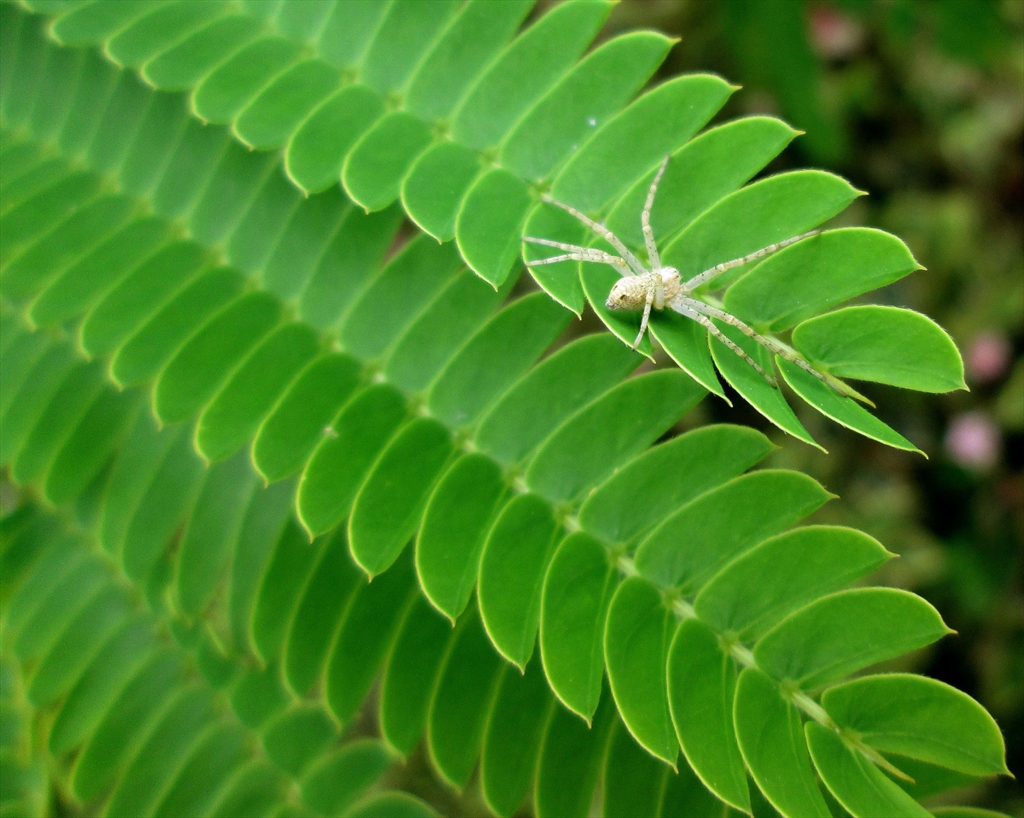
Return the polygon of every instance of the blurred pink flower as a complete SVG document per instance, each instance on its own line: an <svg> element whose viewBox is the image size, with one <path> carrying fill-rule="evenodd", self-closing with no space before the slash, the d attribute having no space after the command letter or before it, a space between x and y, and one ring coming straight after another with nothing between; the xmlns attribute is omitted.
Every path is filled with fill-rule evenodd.
<svg viewBox="0 0 1024 818"><path fill-rule="evenodd" d="M981 471L987 471L995 465L1000 457L1001 435L998 425L988 414L978 411L970 411L954 417L947 430L944 443L945 449L950 458L965 468Z"/></svg>
<svg viewBox="0 0 1024 818"><path fill-rule="evenodd" d="M841 60L849 57L861 49L864 38L864 30L862 25L848 14L829 6L818 6L811 11L809 17L810 41L817 54L827 60Z"/></svg>
<svg viewBox="0 0 1024 818"><path fill-rule="evenodd" d="M987 331L981 333L974 338L970 345L967 356L966 365L968 380L975 383L986 383L998 379L1006 370L1009 364L1011 353L1010 344L1005 334L993 331Z"/></svg>

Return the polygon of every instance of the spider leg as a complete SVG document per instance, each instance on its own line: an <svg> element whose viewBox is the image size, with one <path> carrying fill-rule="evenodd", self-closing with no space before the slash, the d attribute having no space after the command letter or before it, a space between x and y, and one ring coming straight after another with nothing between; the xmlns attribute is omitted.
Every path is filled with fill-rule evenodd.
<svg viewBox="0 0 1024 818"><path fill-rule="evenodd" d="M605 226L591 219L578 210L566 204L559 202L548 196L544 196L544 200L568 212L599 235L606 239L626 262L636 275L641 275L648 272L632 252Z"/></svg>
<svg viewBox="0 0 1024 818"><path fill-rule="evenodd" d="M709 317L690 306L694 303L694 299L682 299L678 298L673 300L672 306L677 312L698 322L711 334L744 360L754 369L773 387L778 388L778 384L775 378L767 373L760 365L739 346L718 329Z"/></svg>
<svg viewBox="0 0 1024 818"><path fill-rule="evenodd" d="M569 253L545 259L534 260L525 262L528 267L568 260L584 261L596 263L604 263L614 267L624 276L632 275L632 271L622 259L597 248L587 248L544 239L529 237L523 237L524 241L542 245L550 246L569 251Z"/></svg>
<svg viewBox="0 0 1024 818"><path fill-rule="evenodd" d="M648 327L648 323L650 315L655 298L655 294L653 289L648 291L638 335L632 345L632 349L635 351L639 345Z"/></svg>
<svg viewBox="0 0 1024 818"><path fill-rule="evenodd" d="M665 171L670 157L666 155L652 182L641 217L642 227L649 260L652 269L656 270L661 267L660 256L654 238L650 222L650 216L658 186Z"/></svg>
<svg viewBox="0 0 1024 818"><path fill-rule="evenodd" d="M557 248L572 252L590 252L598 248L589 248L547 239L525 236L521 238L525 242Z"/></svg>
<svg viewBox="0 0 1024 818"><path fill-rule="evenodd" d="M731 314L695 299L683 297L684 301L690 308L709 316L716 318L734 327L775 354L796 365L817 378L841 394L845 394L836 384L832 382L822 373L813 368L808 362L785 345L772 338L761 335L748 325Z"/></svg>
<svg viewBox="0 0 1024 818"><path fill-rule="evenodd" d="M681 288L681 292L690 292L728 270L741 266L775 252L801 240L818 234L821 230L813 230L794 237L769 245L746 256L719 264L695 276L683 284Z"/></svg>
<svg viewBox="0 0 1024 818"><path fill-rule="evenodd" d="M573 252L543 259L532 260L525 263L527 267L539 266L569 260L608 264L614 267L624 276L633 275L631 271L622 259L595 249L592 253Z"/></svg>

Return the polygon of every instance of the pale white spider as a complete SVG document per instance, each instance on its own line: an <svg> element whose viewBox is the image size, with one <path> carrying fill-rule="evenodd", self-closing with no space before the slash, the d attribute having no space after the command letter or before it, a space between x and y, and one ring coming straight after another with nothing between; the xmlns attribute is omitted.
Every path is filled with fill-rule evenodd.
<svg viewBox="0 0 1024 818"><path fill-rule="evenodd" d="M568 212L611 244L620 255L613 255L597 248L588 248L535 237L523 237L524 241L565 250L566 254L525 262L529 267L569 260L609 264L617 269L623 277L613 286L605 305L612 310L643 310L639 333L632 345L635 350L647 329L652 308L662 310L665 306L701 324L706 330L749 364L775 388L778 382L732 340L722 333L711 319L717 319L735 328L772 352L795 364L826 383L841 394L851 394L853 390L842 389L846 385L817 371L791 348L775 339L762 335L736 317L691 295L695 290L728 270L744 265L820 232L815 230L772 244L746 256L718 264L682 283L678 269L662 265L650 224L650 215L658 186L670 159L666 156L652 182L641 217L642 228L651 269L647 269L631 251L605 226L592 220L576 209L545 195L544 200Z"/></svg>

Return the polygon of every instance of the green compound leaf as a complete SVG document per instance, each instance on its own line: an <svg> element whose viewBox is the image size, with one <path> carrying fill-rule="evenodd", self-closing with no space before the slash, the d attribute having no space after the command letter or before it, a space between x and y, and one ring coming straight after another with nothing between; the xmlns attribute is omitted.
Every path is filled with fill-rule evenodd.
<svg viewBox="0 0 1024 818"><path fill-rule="evenodd" d="M604 636L604 649L610 685L618 710L630 732L645 750L675 768L678 746L669 713L665 668L668 657L669 644L675 632L676 622L673 612L666 606L658 589L641 577L633 576L622 582L615 593L608 610Z"/></svg>
<svg viewBox="0 0 1024 818"><path fill-rule="evenodd" d="M945 392L966 388L963 378L963 363L952 339L929 318L911 310L871 305L846 308L806 321L795 329L793 335L794 346L813 363L838 376L878 382L925 392Z"/></svg>
<svg viewBox="0 0 1024 818"><path fill-rule="evenodd" d="M891 283L920 268L904 243L890 234L870 228L844 228L825 232L809 240L799 242L766 259L727 291L724 301L725 309L755 326L771 331L787 329L831 306Z"/></svg>
<svg viewBox="0 0 1024 818"><path fill-rule="evenodd" d="M731 657L723 652L713 632L697 619L687 619L678 627L669 649L667 663L667 686L668 704L675 733L688 763L707 787L726 803L745 812L750 812L750 799L743 762L736 740L733 711L737 672Z"/></svg>
<svg viewBox="0 0 1024 818"><path fill-rule="evenodd" d="M589 722L599 704L605 662L603 644L607 611L618 582L618 575L611 555L601 542L582 532L574 532L562 541L552 559L544 579L540 616L540 646L544 669L552 690L563 704Z"/></svg>
<svg viewBox="0 0 1024 818"><path fill-rule="evenodd" d="M863 588L838 592L815 601L791 615L762 637L755 648L754 655L759 667L774 679L790 681L806 689L812 689L878 662L930 644L950 632L935 609L923 599L906 591L887 588Z"/></svg>
<svg viewBox="0 0 1024 818"><path fill-rule="evenodd" d="M695 499L664 520L637 548L635 559L638 572L661 587L680 587L684 592L697 590L721 567L768 537L774 535L818 508L832 497L814 480L797 472L765 470L735 478L724 485Z"/></svg>
<svg viewBox="0 0 1024 818"><path fill-rule="evenodd" d="M23 8L63 16L64 33L84 47L66 49L40 36L53 21L0 3L0 458L22 482L18 495L58 501L58 508L21 507L2 521L5 630L24 659L31 699L53 705L43 739L69 771L68 808L128 814L311 816L424 808L389 792L366 796L391 760L382 745L336 737L381 690L378 725L405 755L429 732L435 771L465 783L479 761L486 804L497 813L709 815L727 809L685 765L679 775L632 740L608 694L600 705L606 612L639 541L683 509L730 485L769 449L763 437L715 426L644 451L690 404L620 398L649 375L620 384L643 361L629 350L636 322L552 348L585 294L574 265L530 268L545 289L498 309L516 285L521 218L527 234L589 243L586 230L560 209L532 206L543 189L604 219L643 257L639 216L654 169L672 154L652 218L662 245L684 234L695 264L709 264L747 239L751 214L779 216L750 242L788 237L840 208L849 186L816 172L776 177L738 191L795 133L776 119L748 117L691 138L733 89L713 76L671 78L629 106L631 94L669 45L659 34L625 34L598 47L577 65L611 5L587 0L559 4L508 45L530 4L494 3L25 2ZM717 794L743 805L743 768L727 745L734 660L888 556L877 542L848 530L813 528L777 533L800 516L723 545L696 521L676 537L686 553L689 536L711 537L684 599L676 588L646 588L701 636L666 656L631 662L629 639L614 640L612 682L636 729L638 714L661 698L688 756ZM771 287L733 310L770 329L813 318L813 313L895 278L913 261L896 239L863 228L836 229L723 280L728 304L759 281ZM962 699L885 716L891 723L866 726L882 745L905 727L914 738L904 752L878 747L919 782L902 789L917 799L980 779L915 758L968 749L946 762L996 771L1002 747ZM415 590L411 554L368 584L347 552L354 499L375 496L364 542L385 562L411 539L433 554L432 576L454 617L477 584L491 640L476 624L477 659L456 673L448 651L464 630L454 629ZM385 158L362 182L368 198L401 196L406 213L440 240L478 238L478 261L502 288L478 280L447 246L398 230L402 207L367 216L347 200L338 182L347 159ZM724 395L702 328L680 316L655 314L652 335L707 390ZM377 479L391 445L415 425L433 424L451 448L433 477ZM217 343L212 369L185 366L205 334L246 301L265 297L278 318L236 349ZM778 369L797 393L839 421L896 446L909 443L802 372L780 362ZM549 537L508 541L490 564L481 545L501 533L490 518L534 500ZM796 744L778 759L779 776L754 776L793 815L816 814L779 783L814 776ZM180 423L159 430L140 398L175 385ZM467 195L486 172L516 199L466 211ZM732 352L717 363L784 427L792 418L744 380ZM941 720L946 707L975 727L978 748ZM638 634L674 631L674 620L660 604ZM629 699L634 676L664 689L650 700ZM494 640L527 666L525 678L493 654ZM601 306L615 277L589 281L586 292ZM756 787L748 793L753 813L774 812ZM590 730L547 692L552 689L595 726ZM205 106L228 127L202 123L193 114ZM97 361L92 383L74 342ZM387 134L407 128L419 137L404 146ZM963 372L946 360L927 377ZM533 637L540 628L541 653L533 662ZM838 628L819 638L843 644Z"/></svg>
<svg viewBox="0 0 1024 818"><path fill-rule="evenodd" d="M858 818L881 815L908 816L915 818L927 818L932 814L920 805L874 765L847 745L838 734L816 723L808 723L805 727L808 746L816 768L828 789L850 814Z"/></svg>
<svg viewBox="0 0 1024 818"><path fill-rule="evenodd" d="M842 729L853 731L865 743L885 752L898 754L973 775L1006 774L1003 738L994 720L974 699L944 683L914 675L901 673L865 677L831 687L822 697L822 705Z"/></svg>
<svg viewBox="0 0 1024 818"><path fill-rule="evenodd" d="M740 675L736 685L734 715L738 744L744 760L754 780L769 802L786 818L830 818L831 814L817 786L799 715L794 706L782 699L775 683L756 668L747 668Z"/></svg>

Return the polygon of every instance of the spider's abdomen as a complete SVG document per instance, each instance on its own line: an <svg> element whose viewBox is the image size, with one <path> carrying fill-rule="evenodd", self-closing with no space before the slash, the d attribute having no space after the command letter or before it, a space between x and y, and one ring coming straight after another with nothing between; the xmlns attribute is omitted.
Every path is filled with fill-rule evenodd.
<svg viewBox="0 0 1024 818"><path fill-rule="evenodd" d="M644 308L648 292L657 285L657 274L648 273L640 276L623 277L616 282L607 298L606 305L609 309L618 310L636 310Z"/></svg>

